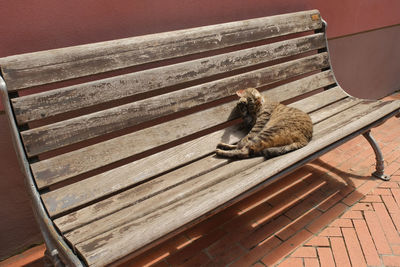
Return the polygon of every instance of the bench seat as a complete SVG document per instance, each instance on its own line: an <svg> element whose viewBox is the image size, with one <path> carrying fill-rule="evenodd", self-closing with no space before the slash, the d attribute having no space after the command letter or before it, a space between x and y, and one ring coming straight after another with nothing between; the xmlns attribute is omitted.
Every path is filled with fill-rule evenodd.
<svg viewBox="0 0 400 267"><path fill-rule="evenodd" d="M383 158L377 145L370 135L370 129L400 112L400 101L382 101L358 99L347 94L337 83L330 63L326 37L326 26L317 10L307 11L111 41L0 58L2 99L8 116L17 154L26 177L34 208L50 257L56 265L85 266L105 266L139 253L248 196L356 136L363 134L371 144L377 156L377 176L383 179ZM303 148L272 159L257 157L241 160L233 160L217 157L214 152L219 142L235 143L247 134L236 110L235 90L256 86L266 97L300 109L310 114L314 125L313 140Z"/></svg>

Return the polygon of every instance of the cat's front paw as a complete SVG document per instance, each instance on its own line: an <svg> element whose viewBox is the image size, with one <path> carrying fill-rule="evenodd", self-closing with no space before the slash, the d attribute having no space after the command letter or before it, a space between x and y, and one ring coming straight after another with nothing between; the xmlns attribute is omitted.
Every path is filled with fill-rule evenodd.
<svg viewBox="0 0 400 267"><path fill-rule="evenodd" d="M218 143L217 145L217 148L225 150L232 150L237 148L237 145L232 145L224 143L220 142L222 143Z"/></svg>
<svg viewBox="0 0 400 267"><path fill-rule="evenodd" d="M215 151L216 155L221 157L222 156L223 157L225 155L226 151L221 149L216 149Z"/></svg>

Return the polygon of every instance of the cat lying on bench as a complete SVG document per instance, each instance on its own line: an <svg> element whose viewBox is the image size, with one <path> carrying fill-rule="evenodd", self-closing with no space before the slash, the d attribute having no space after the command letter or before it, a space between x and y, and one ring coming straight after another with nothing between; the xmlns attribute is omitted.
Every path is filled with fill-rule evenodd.
<svg viewBox="0 0 400 267"><path fill-rule="evenodd" d="M304 147L312 139L313 125L310 116L304 112L298 109L265 99L255 88L246 88L248 89L236 91L240 98L237 104L237 107L246 125L251 129L249 133L235 145L219 143L217 147L216 154L223 157L234 158L247 158L253 156L257 156L274 157Z"/></svg>

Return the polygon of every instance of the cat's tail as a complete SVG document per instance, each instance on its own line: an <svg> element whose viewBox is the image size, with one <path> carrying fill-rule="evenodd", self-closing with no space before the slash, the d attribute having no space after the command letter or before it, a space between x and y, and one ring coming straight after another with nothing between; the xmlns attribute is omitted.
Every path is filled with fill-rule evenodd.
<svg viewBox="0 0 400 267"><path fill-rule="evenodd" d="M300 148L305 147L303 146L307 145L301 142L296 142L288 145L277 147L270 147L263 150L262 152L265 157L270 158L285 154L286 153L293 151Z"/></svg>

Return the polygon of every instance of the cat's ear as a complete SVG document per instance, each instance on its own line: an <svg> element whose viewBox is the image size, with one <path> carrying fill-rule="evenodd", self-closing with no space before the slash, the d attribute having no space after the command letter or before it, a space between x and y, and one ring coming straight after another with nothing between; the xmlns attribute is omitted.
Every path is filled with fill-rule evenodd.
<svg viewBox="0 0 400 267"><path fill-rule="evenodd" d="M236 91L237 96L242 97L244 96L245 90L244 89Z"/></svg>

